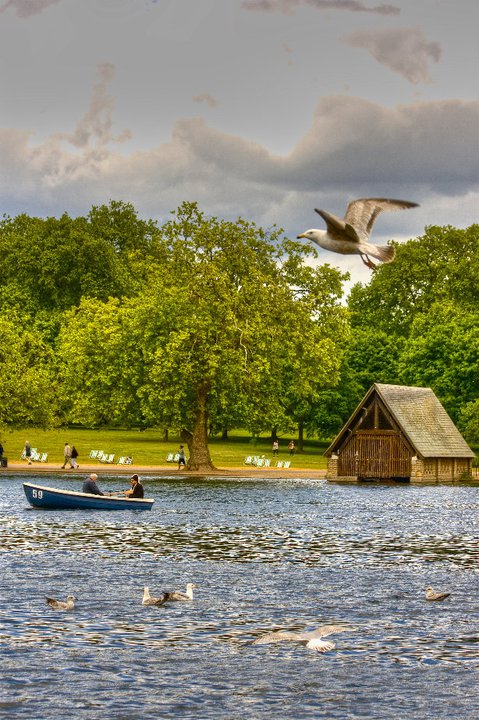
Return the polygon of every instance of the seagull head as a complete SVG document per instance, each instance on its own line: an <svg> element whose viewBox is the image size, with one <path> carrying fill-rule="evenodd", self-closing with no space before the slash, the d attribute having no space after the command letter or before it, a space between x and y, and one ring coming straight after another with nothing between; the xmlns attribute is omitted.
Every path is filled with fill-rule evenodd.
<svg viewBox="0 0 479 720"><path fill-rule="evenodd" d="M315 233L318 232L314 229L310 229L297 236L297 239L305 239L314 240L315 238Z"/></svg>

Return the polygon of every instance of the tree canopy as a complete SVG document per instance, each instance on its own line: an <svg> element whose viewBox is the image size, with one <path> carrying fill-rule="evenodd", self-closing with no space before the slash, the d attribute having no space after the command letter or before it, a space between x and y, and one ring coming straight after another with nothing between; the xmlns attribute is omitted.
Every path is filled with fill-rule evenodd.
<svg viewBox="0 0 479 720"><path fill-rule="evenodd" d="M330 268L310 268L303 265L304 246L280 239L280 231L267 232L241 219L234 223L204 216L194 203L184 203L170 221L161 226L155 253L163 262L153 263L139 295L116 302L83 301L78 310L71 311L59 338L59 354L65 386L84 397L71 411L70 420L100 422L110 407L110 418L122 422L140 415L146 423L181 428L183 438L189 445L191 467L211 468L207 439L209 426L247 426L253 433L287 422L287 397L292 391L312 401L320 386L337 384L341 357L332 335L345 329L346 310L340 303L342 275Z"/></svg>
<svg viewBox="0 0 479 720"><path fill-rule="evenodd" d="M354 286L346 305L342 297L345 276L332 266L304 261L314 250L284 237L279 227L266 230L239 217L235 222L204 215L196 203L184 202L163 225L139 218L132 205L116 201L92 208L86 217L34 218L24 214L0 221L2 347L0 351L0 380L3 390L0 426L23 426L61 423L174 428L190 447L191 467L211 468L207 434L243 426L253 435L277 429L298 434L300 447L303 429L326 437L336 433L373 382L430 385L468 438L479 440L478 405L479 310L476 279L479 269L479 224L466 229L429 226L422 237L397 245L395 262L378 267L367 284Z"/></svg>

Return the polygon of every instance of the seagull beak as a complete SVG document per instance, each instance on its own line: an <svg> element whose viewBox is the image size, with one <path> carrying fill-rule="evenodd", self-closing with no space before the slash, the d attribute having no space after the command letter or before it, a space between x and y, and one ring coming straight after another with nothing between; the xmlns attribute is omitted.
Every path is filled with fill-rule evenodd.
<svg viewBox="0 0 479 720"><path fill-rule="evenodd" d="M306 238L306 235L305 234L301 234L297 236L297 240L298 239Z"/></svg>

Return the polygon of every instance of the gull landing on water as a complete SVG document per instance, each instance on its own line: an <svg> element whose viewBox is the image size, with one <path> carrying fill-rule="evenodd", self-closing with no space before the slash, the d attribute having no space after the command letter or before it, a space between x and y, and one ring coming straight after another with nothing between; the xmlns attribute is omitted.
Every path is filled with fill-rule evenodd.
<svg viewBox="0 0 479 720"><path fill-rule="evenodd" d="M433 601L441 601L450 596L450 592L436 592L432 587L428 587L425 592L426 600Z"/></svg>
<svg viewBox="0 0 479 720"><path fill-rule="evenodd" d="M64 610L68 611L74 609L74 602L76 598L72 595L67 595L66 602L47 597L46 600L47 604L52 608L58 610Z"/></svg>
<svg viewBox="0 0 479 720"><path fill-rule="evenodd" d="M388 246L379 246L369 243L369 236L377 216L383 211L392 211L416 207L417 203L407 201L381 198L365 198L355 200L349 203L346 212L345 217L341 219L330 213L320 209L314 209L326 222L326 231L319 229L310 229L297 236L298 240L302 238L311 240L324 249L343 254L359 254L365 265L374 270L376 266L367 256L371 256L385 263L393 262L395 255L395 248Z"/></svg>
<svg viewBox="0 0 479 720"><path fill-rule="evenodd" d="M335 645L332 641L323 641L321 638L337 633L348 631L352 631L356 628L346 626L330 625L323 625L312 631L299 633L298 632L278 631L274 631L266 634L254 640L252 644L263 644L274 643L283 641L298 642L318 652L325 652L334 649Z"/></svg>

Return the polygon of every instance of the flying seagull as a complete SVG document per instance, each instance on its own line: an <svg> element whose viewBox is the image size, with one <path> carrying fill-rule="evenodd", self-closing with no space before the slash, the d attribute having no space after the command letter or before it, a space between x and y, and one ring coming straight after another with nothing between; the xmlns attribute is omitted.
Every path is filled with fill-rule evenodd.
<svg viewBox="0 0 479 720"><path fill-rule="evenodd" d="M65 610L69 611L74 609L74 602L76 598L72 595L68 595L66 601L61 601L51 598L47 597L46 600L48 605L52 608L58 610Z"/></svg>
<svg viewBox="0 0 479 720"><path fill-rule="evenodd" d="M364 264L374 270L377 266L370 260L369 255L385 263L393 262L395 255L395 247L374 245L369 242L369 236L377 216L383 211L392 211L416 207L417 203L407 201L381 198L364 198L351 201L348 205L345 216L341 219L326 211L316 208L315 211L325 220L327 229L310 229L297 236L298 239L302 238L311 240L324 249L343 254L359 254Z"/></svg>
<svg viewBox="0 0 479 720"><path fill-rule="evenodd" d="M427 587L425 593L426 600L433 601L441 601L450 596L450 592L437 592L431 587Z"/></svg>
<svg viewBox="0 0 479 720"><path fill-rule="evenodd" d="M355 630L351 627L334 625L323 625L312 631L302 633L285 631L276 631L270 632L254 640L252 644L261 644L274 643L283 641L298 642L310 649L316 650L318 652L325 652L333 649L336 645L331 641L325 641L320 639L336 633Z"/></svg>

